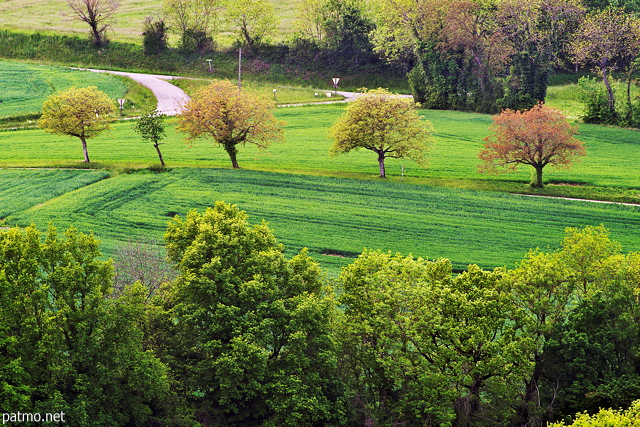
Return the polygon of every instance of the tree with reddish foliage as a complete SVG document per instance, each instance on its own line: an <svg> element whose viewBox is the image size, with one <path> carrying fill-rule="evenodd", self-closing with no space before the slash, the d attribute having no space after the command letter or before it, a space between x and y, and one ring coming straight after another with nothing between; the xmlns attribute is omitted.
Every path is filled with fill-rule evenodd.
<svg viewBox="0 0 640 427"><path fill-rule="evenodd" d="M494 122L490 127L491 135L485 138L485 146L478 156L485 162L480 167L480 172L498 172L502 167L509 171L515 171L519 164L531 165L536 171L535 179L530 183L534 187L543 187L543 168L549 164L560 167L569 167L577 157L585 155L585 146L573 136L578 134L577 128L568 123L565 117L560 111L548 107L541 103L528 110L518 111L507 109L498 115L494 116Z"/></svg>

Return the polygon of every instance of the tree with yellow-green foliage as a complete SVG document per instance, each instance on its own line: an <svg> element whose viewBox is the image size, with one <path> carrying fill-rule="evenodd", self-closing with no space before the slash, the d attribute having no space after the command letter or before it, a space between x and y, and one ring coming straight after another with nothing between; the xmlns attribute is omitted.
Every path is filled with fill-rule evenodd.
<svg viewBox="0 0 640 427"><path fill-rule="evenodd" d="M116 108L115 103L108 95L93 86L89 87L79 88L73 87L65 91L51 95L43 104L41 117L38 123L39 127L50 133L60 134L78 137L81 140L84 154L84 162L90 162L87 149L87 139L92 138L109 129Z"/></svg>
<svg viewBox="0 0 640 427"><path fill-rule="evenodd" d="M432 142L432 128L430 123L419 116L415 110L417 105L413 100L397 96L384 89L377 89L367 91L349 104L345 113L330 129L330 135L334 142L330 151L331 155L346 153L359 148L363 148L377 153L380 170L380 177L386 177L385 166L385 158L408 158L422 165L426 163L426 155Z"/></svg>
<svg viewBox="0 0 640 427"><path fill-rule="evenodd" d="M632 404L630 408L626 410L600 409L598 413L591 415L586 413L578 414L573 423L569 424L562 422L550 424L549 427L561 427L565 426L580 427L636 427L640 426L640 400L636 400Z"/></svg>
<svg viewBox="0 0 640 427"><path fill-rule="evenodd" d="M237 161L238 145L253 144L261 148L266 148L275 140L281 140L283 122L276 119L273 113L275 106L273 101L239 89L229 82L225 81L215 81L210 85L198 90L186 105L183 112L179 117L179 124L178 129L188 135L188 140L193 141L200 137L207 137L223 147L230 157L233 168L240 168Z"/></svg>
<svg viewBox="0 0 640 427"><path fill-rule="evenodd" d="M228 2L225 13L226 19L231 29L237 33L238 40L242 45L252 49L263 42L269 36L274 32L278 24L273 5L269 1L263 0L247 0L243 1Z"/></svg>

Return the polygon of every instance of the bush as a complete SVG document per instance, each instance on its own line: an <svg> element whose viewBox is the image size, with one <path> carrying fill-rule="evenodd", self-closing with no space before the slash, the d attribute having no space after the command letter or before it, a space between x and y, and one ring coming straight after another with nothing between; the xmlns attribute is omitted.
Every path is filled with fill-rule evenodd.
<svg viewBox="0 0 640 427"><path fill-rule="evenodd" d="M148 17L145 21L144 26L143 39L144 55L153 55L161 53L168 49L167 38L167 28L163 19L155 20L151 17Z"/></svg>
<svg viewBox="0 0 640 427"><path fill-rule="evenodd" d="M206 32L194 29L187 29L182 35L182 40L181 51L189 53L208 53L214 51L214 43L211 37L207 36Z"/></svg>
<svg viewBox="0 0 640 427"><path fill-rule="evenodd" d="M603 84L593 77L581 77L578 82L579 88L579 100L585 103L585 109L584 113L581 117L585 123L600 124L618 124L618 114L612 113L609 108L607 91Z"/></svg>

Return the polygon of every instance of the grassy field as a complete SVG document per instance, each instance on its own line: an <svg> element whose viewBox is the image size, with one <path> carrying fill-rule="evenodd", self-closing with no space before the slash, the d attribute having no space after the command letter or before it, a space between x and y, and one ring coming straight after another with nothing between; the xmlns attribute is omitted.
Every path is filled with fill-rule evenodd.
<svg viewBox="0 0 640 427"><path fill-rule="evenodd" d="M0 28L32 32L43 32L49 34L89 35L89 29L88 25L72 18L70 10L65 1L9 0L3 0L0 16ZM143 21L149 16L161 16L163 0L119 0L119 7L114 16L108 36L112 40L142 44ZM293 31L293 10L291 2L283 0L272 0L279 23L275 41L282 41L291 35ZM226 30L219 36L220 42L229 45L234 40ZM174 43L178 41L175 36L169 40Z"/></svg>
<svg viewBox="0 0 640 427"><path fill-rule="evenodd" d="M68 68L0 60L0 123L13 125L28 120L35 119L40 113L42 105L49 95L73 87L95 86L113 99L123 98L127 100L125 107L125 114L137 114L155 107L156 101L152 93L144 87L125 77L70 69Z"/></svg>
<svg viewBox="0 0 640 427"><path fill-rule="evenodd" d="M524 166L518 173L498 175L480 174L477 170L479 163L477 156L492 118L486 115L446 111L424 111L424 116L434 124L436 141L430 154L430 162L427 168L421 168L409 161L388 159L388 181L516 192L534 191L527 186L532 171ZM286 122L285 135L286 142L274 144L267 150L258 150L252 146L240 147L239 165L248 169L312 175L320 175L377 180L377 162L375 154L364 150L334 157L327 155L332 142L328 139L328 129L344 111L344 105L330 105L282 108L277 110L277 116ZM637 131L582 124L580 137L587 145L587 156L568 170L546 167L545 178L553 184L542 190L535 190L535 194L560 195L585 198L599 192L607 193L609 198L620 201L640 201L638 171L640 167L640 144ZM83 158L79 140L71 137L47 134L39 129L0 133L0 167L83 167L78 161ZM152 146L141 142L139 136L132 131L132 122L125 121L115 124L113 131L89 141L89 152L97 167L120 169L127 168L145 168L157 163L157 158ZM175 131L170 120L168 135L162 148L165 159L170 167L204 167L227 168L230 164L225 151L206 140L199 140L190 146L185 144L183 136ZM400 176L404 165L405 176Z"/></svg>
<svg viewBox="0 0 640 427"><path fill-rule="evenodd" d="M61 67L31 64L23 62L0 60L0 123L14 123L35 118L39 115L43 103L50 94L73 87L96 86L114 99L126 98L124 115L138 115L142 112L155 108L156 102L155 98L149 90L125 77L77 70ZM279 104L325 101L344 98L327 98L324 92L308 88L295 88L249 81L244 83L243 88L274 99ZM195 79L176 80L179 85L189 92L193 92L198 87L209 84L211 80ZM274 97L273 89L277 90Z"/></svg>
<svg viewBox="0 0 640 427"><path fill-rule="evenodd" d="M0 107L0 119L19 116L27 116L39 114L43 103L49 95L58 91L67 89L73 86L79 87L84 86L95 86L115 99L124 96L127 89L126 85L119 79L113 76L43 65L34 65L16 62L0 60L0 96L2 100Z"/></svg>
<svg viewBox="0 0 640 427"><path fill-rule="evenodd" d="M61 170L57 169L52 170L40 169L36 170L20 169L0 170L0 219L4 219L12 213L19 212L89 185L109 177L109 173L104 171Z"/></svg>
<svg viewBox="0 0 640 427"><path fill-rule="evenodd" d="M432 258L447 257L460 269L473 262L487 268L505 265L513 266L531 247L556 248L561 240L564 227L604 224L627 251L640 251L640 207L546 199L495 193L468 191L380 181L366 181L340 178L314 177L245 170L180 168L162 173L141 172L118 175L108 179L94 171L0 171L0 203L4 212L13 211L5 219L7 225L27 225L33 222L43 228L51 220L59 229L74 226L85 232L93 231L104 243L105 252L110 253L119 245L132 239L161 241L168 219L177 214L183 216L192 209L202 210L220 200L236 204L249 213L253 224L265 219L291 254L305 246L332 274L367 247ZM22 186L17 193L11 186L20 177ZM76 189L82 178L87 185ZM61 194L65 185L73 191Z"/></svg>

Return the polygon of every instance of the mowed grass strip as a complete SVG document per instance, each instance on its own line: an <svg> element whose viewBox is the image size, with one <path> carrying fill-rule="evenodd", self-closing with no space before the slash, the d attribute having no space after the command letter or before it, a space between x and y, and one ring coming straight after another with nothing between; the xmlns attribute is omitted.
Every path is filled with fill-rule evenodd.
<svg viewBox="0 0 640 427"><path fill-rule="evenodd" d="M485 268L514 265L531 248L556 248L561 241L565 227L603 224L611 230L612 237L622 243L626 251L640 251L640 207L549 199L485 192L468 191L408 184L239 170L184 168L161 173L142 172L119 175L12 214L7 219L7 224L24 226L34 222L41 228L51 221L60 228L74 226L82 231L95 233L104 243L105 252L110 253L119 245L130 240L161 241L169 219L175 215L185 216L192 209L203 210L220 200L238 205L249 213L252 224L265 219L291 254L305 247L334 274L366 247L431 258L449 257L458 270L473 262Z"/></svg>

